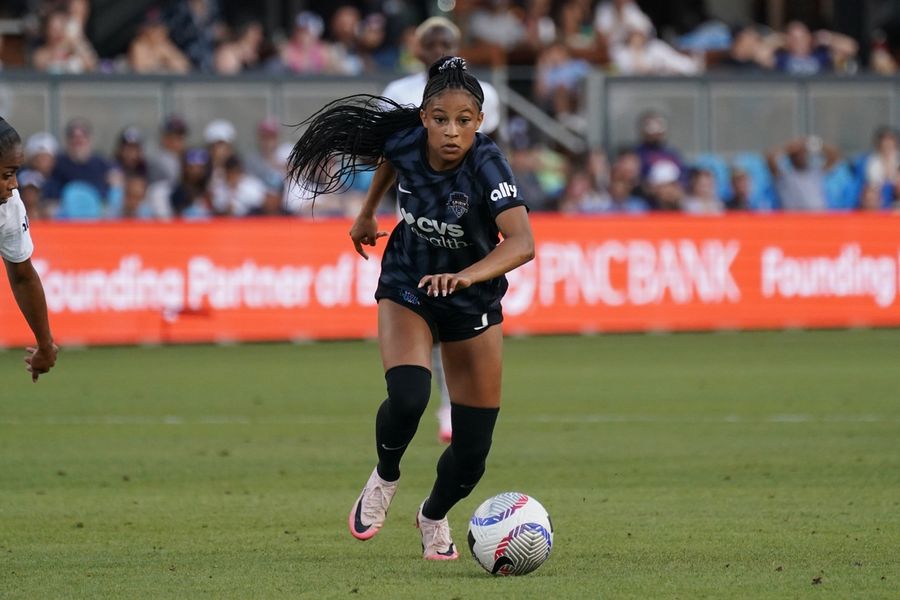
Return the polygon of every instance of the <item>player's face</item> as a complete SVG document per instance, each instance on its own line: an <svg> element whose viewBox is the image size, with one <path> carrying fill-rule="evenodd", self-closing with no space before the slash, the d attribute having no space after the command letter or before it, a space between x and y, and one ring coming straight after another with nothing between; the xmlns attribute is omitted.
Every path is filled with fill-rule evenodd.
<svg viewBox="0 0 900 600"><path fill-rule="evenodd" d="M473 96L465 90L450 89L442 92L433 97L420 112L421 120L427 131L427 145L429 166L439 171L452 169L459 165L474 142L476 132L483 119L483 114L479 109Z"/></svg>
<svg viewBox="0 0 900 600"><path fill-rule="evenodd" d="M18 188L18 184L16 174L23 162L24 158L20 145L16 145L13 149L0 157L0 204L4 204L12 195L13 191Z"/></svg>

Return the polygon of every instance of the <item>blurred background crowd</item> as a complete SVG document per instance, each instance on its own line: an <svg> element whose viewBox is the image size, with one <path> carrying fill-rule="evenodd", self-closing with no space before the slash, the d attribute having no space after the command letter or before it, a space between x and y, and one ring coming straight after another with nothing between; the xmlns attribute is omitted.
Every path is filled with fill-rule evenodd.
<svg viewBox="0 0 900 600"><path fill-rule="evenodd" d="M642 76L690 76L705 73L782 73L786 76L896 74L900 57L900 2L889 0L599 0L411 0L301 1L173 0L169 1L5 0L0 7L0 71L28 70L56 74L103 74L245 76L248 72L288 77L386 74L396 78L423 70L426 55L417 26L435 13L452 20L454 41L473 69L526 69L528 99L573 133L585 128L584 83L590 72ZM896 210L900 205L900 152L897 132L886 126L872 132L871 147L842 152L830 141L811 136L725 158L713 155L686 156L670 143L668 115L650 110L636 119L632 145L572 153L541 138L525 119L512 113L492 135L506 147L520 189L534 210L576 213L638 213L663 210L715 215L730 210ZM278 138L283 124L273 117L255 123L256 139L237 144L235 123L213 118L193 133L182 115L169 114L153 132L126 125L118 134L112 148L96 147L92 122L82 118L69 119L60 135L28 132L19 189L32 218L203 218L213 215L309 215L309 202L300 189L284 182L284 165L291 146ZM352 215L366 190L365 176L347 183L348 193L316 200L317 216Z"/></svg>

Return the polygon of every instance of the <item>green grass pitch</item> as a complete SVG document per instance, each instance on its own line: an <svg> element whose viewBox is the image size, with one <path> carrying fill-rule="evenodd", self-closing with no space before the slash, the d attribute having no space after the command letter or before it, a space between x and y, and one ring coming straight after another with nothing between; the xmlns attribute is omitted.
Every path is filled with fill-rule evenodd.
<svg viewBox="0 0 900 600"><path fill-rule="evenodd" d="M506 340L504 402L486 475L474 493L451 512L451 524L462 554L459 562L432 564L421 559L413 512L430 487L439 452L432 404L403 463L403 480L384 529L371 541L360 543L347 533L346 514L374 464L373 415L385 389L376 344L369 342L64 350L55 371L33 386L16 351L0 352L0 598L373 598L377 599L758 598L900 598L900 330L525 338ZM555 544L550 560L533 574L518 578L492 578L473 562L465 545L466 519L487 496L510 489L529 493L545 504L554 520Z"/></svg>

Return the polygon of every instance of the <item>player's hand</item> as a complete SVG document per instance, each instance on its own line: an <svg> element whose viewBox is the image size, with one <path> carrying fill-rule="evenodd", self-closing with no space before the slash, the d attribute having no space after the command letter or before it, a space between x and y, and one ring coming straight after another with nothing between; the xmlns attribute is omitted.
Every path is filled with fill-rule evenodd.
<svg viewBox="0 0 900 600"><path fill-rule="evenodd" d="M360 215L355 221L349 233L354 245L356 252L368 261L368 255L362 247L363 244L375 247L377 239L387 236L387 232L378 230L377 222L374 216L366 216Z"/></svg>
<svg viewBox="0 0 900 600"><path fill-rule="evenodd" d="M59 348L55 343L48 347L26 347L27 355L23 358L26 364L26 368L32 375L33 382L37 382L40 374L46 374L55 365Z"/></svg>
<svg viewBox="0 0 900 600"><path fill-rule="evenodd" d="M444 274L425 275L419 282L418 287L425 289L427 295L436 297L441 296L446 296L453 293L458 290L464 289L468 287L472 284L471 278L454 273L444 273Z"/></svg>

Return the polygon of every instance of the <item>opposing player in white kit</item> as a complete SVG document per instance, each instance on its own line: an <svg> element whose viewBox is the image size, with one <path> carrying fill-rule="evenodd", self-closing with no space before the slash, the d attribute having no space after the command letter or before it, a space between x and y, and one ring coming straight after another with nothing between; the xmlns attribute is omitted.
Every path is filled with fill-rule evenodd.
<svg viewBox="0 0 900 600"><path fill-rule="evenodd" d="M461 34L457 26L445 17L431 17L422 22L417 28L415 34L415 46L416 58L426 65L431 65L443 56L454 56L458 54ZM452 436L451 409L451 401L445 378L442 358L439 344L435 344L432 353L432 371L436 383L441 393L441 404L438 410L439 429L438 436L443 443L450 443ZM393 81L387 85L382 95L401 105L420 106L427 81L427 73L423 71ZM491 135L498 127L500 120L499 96L495 88L488 83L481 81L481 86L484 96L483 110L484 117L478 131Z"/></svg>
<svg viewBox="0 0 900 600"><path fill-rule="evenodd" d="M41 281L30 260L33 250L25 207L18 194L16 174L24 160L20 136L10 124L0 117L0 251L14 297L36 340L35 346L27 348L25 362L34 382L38 381L39 375L46 373L55 365L58 349L54 342L51 334L45 295Z"/></svg>

